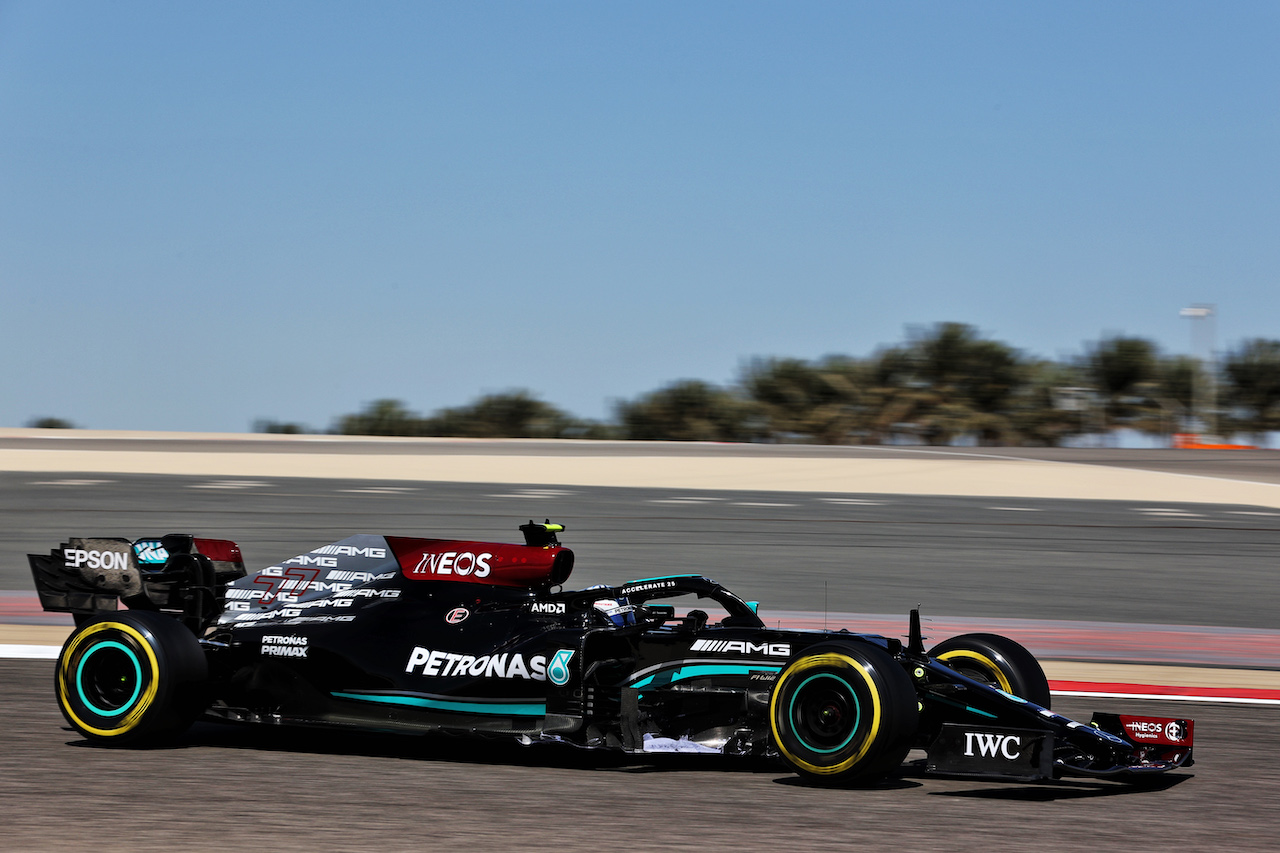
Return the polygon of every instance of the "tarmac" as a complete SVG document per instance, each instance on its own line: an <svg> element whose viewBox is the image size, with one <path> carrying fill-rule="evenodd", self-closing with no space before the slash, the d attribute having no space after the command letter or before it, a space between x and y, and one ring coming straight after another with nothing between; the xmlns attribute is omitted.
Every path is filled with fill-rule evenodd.
<svg viewBox="0 0 1280 853"><path fill-rule="evenodd" d="M860 494L892 494L1211 503L1280 508L1280 483L1249 479L1249 468L1234 451L1212 451L1231 464L1215 467L1211 456L1193 474L1136 468L1133 453L1116 452L1114 468L1092 457L1084 465L1057 451L1047 460L983 449L745 447L719 444L514 441L405 440L332 437L0 429L0 471L53 474L176 474L233 478L286 477L395 481L513 484ZM1106 686L1179 688L1188 696L1225 698L1234 689L1271 703L1280 703L1280 671L1046 661L1049 680L1070 695L1105 695ZM0 639L9 656L46 657L67 638L69 626L2 625ZM1274 466L1275 454L1256 457ZM1083 694L1062 685L1086 685Z"/></svg>

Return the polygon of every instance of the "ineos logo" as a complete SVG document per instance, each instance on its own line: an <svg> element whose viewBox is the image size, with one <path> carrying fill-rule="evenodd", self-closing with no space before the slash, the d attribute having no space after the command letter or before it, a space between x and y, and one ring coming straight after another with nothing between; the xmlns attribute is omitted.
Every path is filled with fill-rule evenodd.
<svg viewBox="0 0 1280 853"><path fill-rule="evenodd" d="M411 574L453 575L466 576L474 573L474 578L486 578L490 573L491 569L489 561L493 558L493 554L449 551L442 553L424 553Z"/></svg>
<svg viewBox="0 0 1280 853"><path fill-rule="evenodd" d="M1162 737L1166 740L1176 743L1183 742L1187 736L1187 727L1183 721L1173 720L1145 719L1131 719L1125 721L1125 727L1130 737L1136 740L1158 740Z"/></svg>

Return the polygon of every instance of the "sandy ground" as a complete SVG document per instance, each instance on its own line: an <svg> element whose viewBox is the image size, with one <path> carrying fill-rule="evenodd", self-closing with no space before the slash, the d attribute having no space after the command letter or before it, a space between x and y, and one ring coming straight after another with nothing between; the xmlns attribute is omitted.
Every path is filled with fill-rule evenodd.
<svg viewBox="0 0 1280 853"><path fill-rule="evenodd" d="M69 437L64 448L0 447L0 470L10 472L176 474L217 477L301 477L396 481L489 483L866 494L898 494L1216 503L1280 508L1280 484L1041 460L941 455L912 458L817 458L765 453L749 456L695 455L687 445L646 444L643 451L607 455L598 444L530 442L523 453L486 454L484 442L449 442L449 452L370 454L367 441L360 441L361 452L343 452L354 445L336 437L298 443L308 452L248 452L241 450L256 437L175 434L192 441L193 450L147 450L147 442L162 434L93 432L84 437L113 440L119 449L82 449ZM2 430L0 437L19 438L34 431ZM225 444L226 449L206 450L209 439ZM405 447L388 441L387 449ZM47 446L49 431L40 431Z"/></svg>

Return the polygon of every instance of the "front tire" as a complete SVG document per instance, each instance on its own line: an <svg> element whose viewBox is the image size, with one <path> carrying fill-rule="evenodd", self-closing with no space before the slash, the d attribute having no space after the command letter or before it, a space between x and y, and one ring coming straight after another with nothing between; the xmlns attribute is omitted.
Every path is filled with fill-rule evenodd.
<svg viewBox="0 0 1280 853"><path fill-rule="evenodd" d="M928 654L964 675L1046 708L1050 707L1050 691L1046 677L1038 661L1027 649L1009 638L992 634L975 633L956 636L941 643Z"/></svg>
<svg viewBox="0 0 1280 853"><path fill-rule="evenodd" d="M866 783L878 779L901 765L916 730L918 709L915 689L904 671L888 653L873 645L852 642L819 644L792 659L778 677L769 706L772 738L784 762L803 777L826 783Z"/></svg>
<svg viewBox="0 0 1280 853"><path fill-rule="evenodd" d="M174 618L155 612L127 611L91 619L72 634L61 651L55 676L55 686L60 708L67 721L88 740L119 745L134 745L175 735L188 727L204 706L203 688L207 680L207 660L195 636Z"/></svg>

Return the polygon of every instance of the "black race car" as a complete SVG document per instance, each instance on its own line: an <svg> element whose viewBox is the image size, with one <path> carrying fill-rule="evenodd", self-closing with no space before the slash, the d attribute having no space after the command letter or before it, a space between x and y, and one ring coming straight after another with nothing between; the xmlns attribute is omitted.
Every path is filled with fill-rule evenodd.
<svg viewBox="0 0 1280 853"><path fill-rule="evenodd" d="M898 769L911 748L926 749L928 772L1028 780L1077 775L1137 779L1192 764L1193 721L1099 714L1087 725L1052 712L1047 681L1036 659L1015 641L992 634L965 634L925 650L917 612L910 614L909 641L847 632L771 629L749 603L705 576L674 575L574 590L563 588L573 569L574 554L558 542L559 525L528 523L522 545L370 535L354 535L247 575L235 543L177 534L147 539L72 539L49 554L28 557L44 609L72 613L77 624L58 660L56 686L59 707L72 726L92 742L134 744L174 735L198 717L240 722L506 737L639 753L682 752L775 756L804 777L831 782L869 781Z"/></svg>

